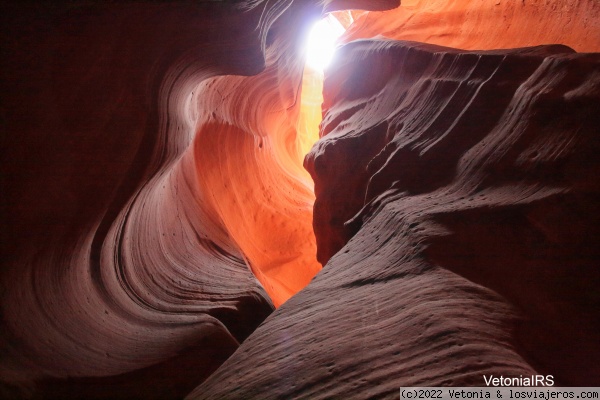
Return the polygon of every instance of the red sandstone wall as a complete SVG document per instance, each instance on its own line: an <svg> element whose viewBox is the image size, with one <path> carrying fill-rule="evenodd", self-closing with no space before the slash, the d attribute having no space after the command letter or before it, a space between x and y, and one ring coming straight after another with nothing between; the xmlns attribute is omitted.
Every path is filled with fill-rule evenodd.
<svg viewBox="0 0 600 400"><path fill-rule="evenodd" d="M346 45L325 81L325 112L321 138L306 157L306 165L316 181L315 226L324 268L311 284L270 316L206 382L187 398L214 399L229 395L235 398L397 398L399 386L484 386L483 375L523 376L552 373L558 385L598 385L598 348L597 285L600 279L596 266L599 255L594 244L600 236L597 208L600 188L594 177L598 167L598 54L577 54L565 46L547 46L518 50L470 52L410 42L371 40Z"/></svg>
<svg viewBox="0 0 600 400"><path fill-rule="evenodd" d="M258 2L234 5L185 3L65 4L12 3L3 5L2 111L3 115L2 193L2 315L0 379L3 383L1 397L174 398L183 396L222 363L273 308L269 294L278 305L303 286L319 269L311 226L313 193L310 178L304 169L295 130L302 65L297 35L318 12L306 6L291 8L292 2ZM256 75L252 78L215 75Z"/></svg>
<svg viewBox="0 0 600 400"><path fill-rule="evenodd" d="M389 11L364 14L348 32L348 40L359 38L368 38L380 35L391 39L416 41L464 49L499 49L524 47L545 44L564 44L580 52L596 52L600 50L600 22L600 2L587 0L410 0L403 0L401 7Z"/></svg>
<svg viewBox="0 0 600 400"><path fill-rule="evenodd" d="M399 386L484 385L482 375L526 376L534 373L553 374L558 385L597 385L599 343L597 251L594 244L600 237L598 214L599 188L594 178L598 169L598 71L600 66L597 54L576 54L566 46L548 46L529 49L470 53L416 43L372 40L347 45L325 79L322 137L304 161L315 180L314 224L320 261L326 266L308 287L275 312L217 372L187 398L211 399L229 395L238 398L334 397L396 398ZM565 43L585 52L597 50L597 40L598 12L595 2L568 4L463 2L420 2L388 12L363 14L346 38L380 35L469 48L507 48L556 42Z"/></svg>
<svg viewBox="0 0 600 400"><path fill-rule="evenodd" d="M598 385L597 259L598 222L597 152L598 56L574 54L562 45L519 51L468 53L412 43L374 40L346 46L340 64L331 70L326 83L322 137L305 162L315 180L316 197L314 221L319 260L327 266L307 288L275 312L242 346L238 346L276 306L309 282L320 267L311 228L312 183L301 167L307 124L297 119L313 111L300 107L302 65L299 36L319 13L353 7L389 8L395 1L324 1L314 5L286 0L238 3L26 4L2 4L2 228L0 397L173 398L184 396L236 352L191 398L396 397L398 385L480 385L482 373L553 373L561 384ZM399 9L378 13L352 13L356 21L346 39L382 36L468 49L511 48L560 42L578 51L598 51L600 10L596 1L406 1Z"/></svg>

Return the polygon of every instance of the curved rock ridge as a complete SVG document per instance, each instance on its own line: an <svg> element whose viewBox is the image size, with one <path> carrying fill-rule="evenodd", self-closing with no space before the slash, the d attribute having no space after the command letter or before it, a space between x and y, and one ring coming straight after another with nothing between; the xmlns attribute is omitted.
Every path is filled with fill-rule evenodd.
<svg viewBox="0 0 600 400"><path fill-rule="evenodd" d="M553 375L557 385L598 386L599 327L597 289L600 279L597 268L599 229L598 141L600 81L600 54L577 54L569 47L557 45L509 50L466 51L419 43L383 40L360 40L344 46L325 80L322 136L304 162L315 181L314 221L320 261L327 264L308 286L273 313L215 373L189 395L188 399L363 398L397 398L399 386L484 386L483 375L526 376L539 373Z"/></svg>
<svg viewBox="0 0 600 400"><path fill-rule="evenodd" d="M325 83L325 106L327 110L322 127L323 137L307 157L306 164L315 179L315 229L319 246L319 258L324 264L362 228L363 221L390 207L417 230L425 229L424 255L429 261L498 292L524 313L525 320L517 336L521 352L536 366L571 384L595 384L599 375L594 359L600 350L598 333L600 300L596 294L600 275L595 267L600 254L593 244L599 234L598 198L600 186L593 177L600 167L594 155L598 150L598 109L600 58L599 54L577 54L565 46L547 46L503 51L467 52L408 42L358 41L346 46L348 64L340 64ZM354 85L356 76L363 70L376 70L380 72L368 87ZM363 176L353 182L346 171L359 169L364 166ZM357 193L360 200L339 204L345 193ZM357 148L365 159L357 161ZM421 224L434 226L430 233ZM344 182L343 187L331 183Z"/></svg>
<svg viewBox="0 0 600 400"><path fill-rule="evenodd" d="M567 45L579 52L600 52L600 23L600 3L592 0L495 0L491 1L471 0L403 0L401 6L390 11L363 13L346 32L346 42L361 38L373 38L380 35L391 39L416 41L470 50L487 49L515 48L557 43Z"/></svg>
<svg viewBox="0 0 600 400"><path fill-rule="evenodd" d="M2 232L0 397L83 398L181 398L219 366L273 309L273 303L256 277L265 281L277 304L283 302L319 269L311 226L313 193L309 175L302 168L302 155L295 130L299 113L298 97L303 65L296 36L322 9L309 3L295 4L290 1L250 1L240 2L60 3L3 3L2 14L2 115L5 132L2 154ZM280 272L280 264L290 263L301 258L300 270ZM251 78L218 75L255 75Z"/></svg>
<svg viewBox="0 0 600 400"><path fill-rule="evenodd" d="M382 10L398 7L399 0L359 1L320 1L313 5L308 2L291 3L270 27L266 52L267 69L253 78L224 76L205 80L195 90L190 104L198 111L194 144L194 157L203 207L210 211L211 218L218 220L243 254L244 259L267 292L276 308L308 284L321 267L316 258L316 244L312 224L312 211L314 196L312 180L302 165L304 156L318 137L317 128L321 118L320 111L322 98L319 81L322 77L312 71L304 71L303 55L308 28L325 12L334 11L342 7L354 7L366 10Z"/></svg>
<svg viewBox="0 0 600 400"><path fill-rule="evenodd" d="M304 154L311 145L320 97L310 82L318 76L302 75L301 42L310 22L326 11L360 8L383 10L397 6L398 0L106 2L4 2L0 5L2 158L0 256L0 398L182 398L232 356L210 379L190 393L189 398L395 398L400 385L483 385L482 374L523 375L553 373L558 384L597 386L599 349L598 196L599 55L578 53L561 45L512 50L472 52L408 42L381 40L359 41L345 47L326 82L322 139L304 161L315 180L316 203L309 174L301 168ZM595 1L466 1L406 0L398 10L382 12L345 12L343 24L351 27L347 39L380 35L470 49L506 48L560 42L578 51L598 51L599 7ZM320 270L319 260L328 265L305 289L283 305ZM277 305L282 307L246 339Z"/></svg>
<svg viewBox="0 0 600 400"><path fill-rule="evenodd" d="M312 227L312 207L314 200L312 180L302 166L302 159L311 143L304 143L300 123L303 65L298 56L301 52L304 35L282 30L281 35L275 35L267 56L268 68L262 73L253 77L217 77L203 81L194 93L194 106L199 114L193 146L195 167L203 205L239 247L246 261L277 307L304 287L321 268L316 259L316 244ZM315 17L314 10L292 5L286 14L280 17L273 29L298 25L298 21L309 21ZM307 22L302 30L309 28Z"/></svg>
<svg viewBox="0 0 600 400"><path fill-rule="evenodd" d="M316 101L302 109L301 90L313 90L302 78L302 39L311 22L327 11L344 6L341 1L307 2L253 0L230 2L102 2L92 1L2 2L2 121L4 130L2 156L2 229L0 397L87 398L179 398L218 367L274 308L303 287L319 269L312 226L312 181L302 166L303 157L317 137L314 132ZM397 6L399 1L383 0L374 2L354 1L353 6L380 10Z"/></svg>
<svg viewBox="0 0 600 400"><path fill-rule="evenodd" d="M344 10L356 10L360 12L364 10L377 11L383 11L393 9L399 6L401 2L400 0L320 0L319 3L323 5L323 12L332 12Z"/></svg>

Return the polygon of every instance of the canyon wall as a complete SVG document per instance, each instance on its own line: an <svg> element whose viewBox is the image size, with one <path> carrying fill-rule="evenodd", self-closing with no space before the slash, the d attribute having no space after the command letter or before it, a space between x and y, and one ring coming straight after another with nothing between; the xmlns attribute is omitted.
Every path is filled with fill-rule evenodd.
<svg viewBox="0 0 600 400"><path fill-rule="evenodd" d="M484 385L483 375L523 376L552 373L557 385L597 385L600 372L595 362L599 354L598 252L594 244L599 238L598 134L599 58L597 54L578 54L571 48L559 45L512 49L516 47L565 42L580 51L598 51L598 6L592 2L501 2L449 2L445 5L424 1L386 12L359 14L346 35L346 41L380 35L474 49L504 48L509 50L470 52L412 42L377 39L358 41L344 46L326 75L321 138L304 161L315 181L314 225L323 271L303 290L271 315L222 367L188 398L397 398L399 386ZM460 35L469 28L472 35Z"/></svg>
<svg viewBox="0 0 600 400"><path fill-rule="evenodd" d="M599 185L595 177L599 167L598 115L600 54L578 54L563 45L504 50L470 52L420 43L375 39L352 42L342 48L326 79L322 138L306 157L305 164L315 180L315 230L319 243L319 258L326 266L310 285L271 315L218 371L188 397L201 399L236 398L397 398L400 386L485 386L483 375L510 376L553 375L557 385L597 385L600 372L595 361L600 354L597 251Z"/></svg>
<svg viewBox="0 0 600 400"><path fill-rule="evenodd" d="M489 1L473 0L402 0L402 6L389 11L360 14L353 25L347 32L347 40L362 38L370 38L380 35L391 39L416 41L470 50L516 48L548 44L564 44L580 52L596 52L600 50L600 24L598 18L600 14L600 3L588 0L493 0Z"/></svg>
<svg viewBox="0 0 600 400"><path fill-rule="evenodd" d="M312 181L302 166L301 144L296 132L302 71L301 44L304 30L321 14L321 5L295 5L290 1L250 1L233 3L197 2L9 2L2 5L2 143L2 272L0 397L71 398L181 398L219 366L273 309L306 284L321 267L315 258L315 240L312 231Z"/></svg>
<svg viewBox="0 0 600 400"><path fill-rule="evenodd" d="M554 375L557 384L598 386L599 344L598 210L600 59L594 52L600 47L600 8L596 1L466 1L407 0L397 9L398 1L247 1L231 2L5 2L1 11L2 219L0 289L0 398L260 398L397 398L399 385L484 385L482 375L526 376L537 373ZM303 75L302 42L310 23L324 12L353 8L379 11L346 13L346 42L326 74L321 137L303 161L315 131L318 76Z"/></svg>

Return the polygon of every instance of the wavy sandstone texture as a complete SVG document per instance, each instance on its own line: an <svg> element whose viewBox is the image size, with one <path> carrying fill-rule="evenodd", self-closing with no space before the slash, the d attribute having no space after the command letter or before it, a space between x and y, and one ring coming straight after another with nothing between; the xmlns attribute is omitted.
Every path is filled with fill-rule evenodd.
<svg viewBox="0 0 600 400"><path fill-rule="evenodd" d="M321 6L284 1L212 2L88 3L5 3L2 10L2 96L3 138L2 163L2 272L0 397L111 398L181 398L217 368L274 308L304 286L321 267L315 258L316 250L312 226L313 181L302 167L303 145L295 130L300 112L299 91L302 74L301 41L309 22L321 14Z"/></svg>
<svg viewBox="0 0 600 400"><path fill-rule="evenodd" d="M403 0L401 7L388 11L362 14L348 31L347 40L362 38L370 38L381 35L391 39L416 41L464 49L499 49L516 48L548 44L564 44L580 52L596 52L600 50L600 21L600 2L588 0L415 0Z"/></svg>
<svg viewBox="0 0 600 400"><path fill-rule="evenodd" d="M586 53L600 49L600 7L596 1L407 0L395 11L339 13L350 28L345 40L368 38L343 46L325 81L321 138L303 160L316 134L320 97L318 75L303 71L301 41L310 23L323 12L355 8L386 11L399 3L391 0L251 1L193 2L14 2L1 5L2 222L0 288L0 398L204 398L223 399L316 398L397 398L399 385L483 385L482 375L554 374L557 384L599 386L600 327L599 214L600 55Z"/></svg>
<svg viewBox="0 0 600 400"><path fill-rule="evenodd" d="M598 385L599 310L597 257L599 182L598 139L600 87L600 54L577 54L565 46L543 46L525 49L470 52L412 42L373 40L346 44L326 80L322 137L304 161L315 181L315 228L319 243L319 259L327 265L309 286L272 314L218 371L188 397L202 399L239 398L397 398L399 386L484 385L482 375L527 376L538 373L552 374L560 385Z"/></svg>

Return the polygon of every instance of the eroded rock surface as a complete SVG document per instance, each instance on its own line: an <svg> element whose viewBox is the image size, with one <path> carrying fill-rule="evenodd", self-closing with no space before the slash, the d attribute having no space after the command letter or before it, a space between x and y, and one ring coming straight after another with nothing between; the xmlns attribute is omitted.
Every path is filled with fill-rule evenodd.
<svg viewBox="0 0 600 400"><path fill-rule="evenodd" d="M372 38L380 35L391 39L416 41L470 50L516 48L557 43L564 44L580 52L600 52L600 25L598 21L600 14L600 3L588 0L493 0L489 1L473 0L402 0L402 6L388 11L361 14L347 33L347 41L362 38Z"/></svg>
<svg viewBox="0 0 600 400"><path fill-rule="evenodd" d="M327 263L321 273L302 291L270 316L219 370L188 397L202 399L241 398L397 398L399 386L484 385L483 375L526 376L537 373L554 375L557 385L597 385L599 345L598 250L593 244L599 240L598 201L598 115L600 55L578 54L566 46L543 46L524 49L470 52L418 43L368 39L346 45L325 81L323 135L304 161L315 180L315 224L320 262Z"/></svg>
<svg viewBox="0 0 600 400"><path fill-rule="evenodd" d="M573 52L597 51L600 9L596 1L478 1L406 0L398 10L373 13L354 11L345 14L346 40L378 36L470 49L508 49L471 52L417 43L367 39L346 46L326 79L322 139L304 161L315 181L316 205L310 176L302 167L309 113L315 121L315 103L303 110L300 95L310 82L302 81L301 36L321 12L357 8L384 10L399 4L392 0L248 1L229 2L3 2L1 13L2 219L0 289L0 398L182 398L236 353L189 398L395 398L400 385L482 385L482 375L554 374L557 384L599 386L598 253L598 114L600 76L598 55ZM321 267L314 257L318 244L318 258L327 267L298 295L283 305L240 346L271 311L307 284ZM564 44L523 49L513 48L550 43Z"/></svg>
<svg viewBox="0 0 600 400"><path fill-rule="evenodd" d="M2 5L2 107L3 129L2 172L2 304L0 380L4 383L0 397L89 398L181 398L219 366L273 309L301 287L319 270L312 230L312 183L302 164L295 131L302 64L299 34L322 10L307 3L293 7L292 1L250 1L246 2L79 2L11 2ZM296 266L296 275L271 278L286 285L284 290L259 282L263 268L279 269L282 264Z"/></svg>

